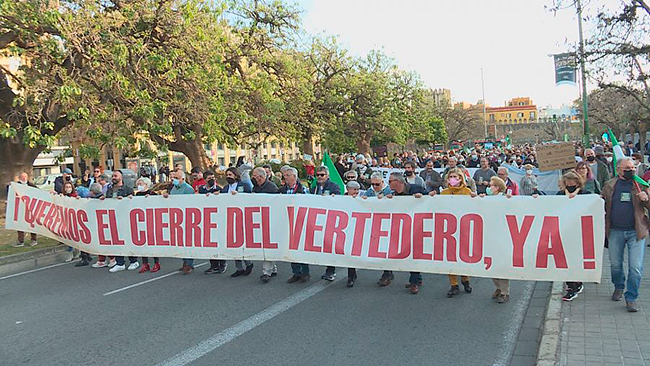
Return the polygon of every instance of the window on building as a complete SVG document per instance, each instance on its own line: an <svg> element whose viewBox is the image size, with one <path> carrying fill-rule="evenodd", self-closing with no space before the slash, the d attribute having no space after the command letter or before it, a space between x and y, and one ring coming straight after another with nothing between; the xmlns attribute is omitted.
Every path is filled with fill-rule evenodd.
<svg viewBox="0 0 650 366"><path fill-rule="evenodd" d="M204 144L204 149L206 150L210 150L212 149L212 145L211 143L208 143Z"/></svg>
<svg viewBox="0 0 650 366"><path fill-rule="evenodd" d="M535 118L535 112L530 112L530 118L531 120Z"/></svg>
<svg viewBox="0 0 650 366"><path fill-rule="evenodd" d="M518 114L517 112L517 117L519 118L523 118L524 114L523 112L519 112Z"/></svg>
<svg viewBox="0 0 650 366"><path fill-rule="evenodd" d="M491 122L494 122L495 118L494 114L490 114L490 118L489 118Z"/></svg>

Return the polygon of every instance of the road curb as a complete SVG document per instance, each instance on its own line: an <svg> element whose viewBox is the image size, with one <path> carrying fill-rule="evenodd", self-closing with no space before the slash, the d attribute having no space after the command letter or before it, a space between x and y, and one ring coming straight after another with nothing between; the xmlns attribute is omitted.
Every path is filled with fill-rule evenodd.
<svg viewBox="0 0 650 366"><path fill-rule="evenodd" d="M71 253L66 245L58 245L51 247L45 248L23 253L0 257L0 276L28 270L47 265L63 262L70 257Z"/></svg>
<svg viewBox="0 0 650 366"><path fill-rule="evenodd" d="M562 302L563 282L553 282L551 293L548 300L547 307L543 323L543 331L537 357L537 366L554 366L558 363L557 352L560 339Z"/></svg>

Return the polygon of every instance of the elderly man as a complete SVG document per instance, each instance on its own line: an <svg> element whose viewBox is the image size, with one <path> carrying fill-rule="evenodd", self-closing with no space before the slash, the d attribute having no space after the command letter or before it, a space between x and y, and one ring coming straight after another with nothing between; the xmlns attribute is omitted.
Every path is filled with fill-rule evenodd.
<svg viewBox="0 0 650 366"><path fill-rule="evenodd" d="M266 172L267 178L268 179L272 182L279 188L282 184L281 179L278 178L274 173L271 165L270 164L266 164L262 166Z"/></svg>
<svg viewBox="0 0 650 366"><path fill-rule="evenodd" d="M490 168L488 159L485 157L481 157L480 162L480 169L476 170L474 174L473 178L476 183L476 194L485 194L487 189L489 186L491 177L496 176L496 173Z"/></svg>
<svg viewBox="0 0 650 366"><path fill-rule="evenodd" d="M24 172L19 174L17 183L20 184L26 185L30 187L37 188L37 186L33 183L28 180L28 174ZM17 238L18 242L10 246L14 247L24 247L25 232L21 231L17 231ZM38 244L37 239L37 235L34 233L30 233L30 238L31 240L29 246L35 246Z"/></svg>
<svg viewBox="0 0 650 366"><path fill-rule="evenodd" d="M389 184L393 194L385 196L390 199L394 196L413 196L419 198L428 193L422 186L416 185L411 185L407 183L402 174L395 172L389 176ZM406 285L412 294L419 294L419 287L422 283L422 277L420 272L410 272L409 283ZM394 278L393 271L384 271L378 283L381 286L388 286ZM435 190L430 193L435 195Z"/></svg>
<svg viewBox="0 0 650 366"><path fill-rule="evenodd" d="M297 170L290 166L286 165L281 168L285 184L279 188L279 194L305 194L309 192L307 188L300 183ZM291 262L292 273L292 277L289 278L287 282L292 283L299 282L304 283L309 281L311 279L309 265L302 263L297 263Z"/></svg>
<svg viewBox="0 0 650 366"><path fill-rule="evenodd" d="M458 159L454 156L449 156L446 162L447 164L445 170L444 170L442 175L443 181L446 181L446 176L449 171L456 168L458 164Z"/></svg>
<svg viewBox="0 0 650 366"><path fill-rule="evenodd" d="M375 197L381 195L385 196L391 194L392 190L384 182L382 174L380 172L376 172L372 174L370 179L371 183L371 187L364 192L362 196L363 198L370 197Z"/></svg>
<svg viewBox="0 0 650 366"><path fill-rule="evenodd" d="M234 167L229 167L226 171L226 180L227 184L221 189L221 193L228 193L232 195L235 195L239 193L252 193L250 185L242 183L239 169ZM253 262L248 260L235 260L236 271L230 275L232 277L247 276L251 274L254 267Z"/></svg>
<svg viewBox="0 0 650 366"><path fill-rule="evenodd" d="M602 188L611 177L609 171L606 165L601 161L596 158L596 154L594 150L590 149L586 149L584 155L587 162L594 176L599 183Z"/></svg>
<svg viewBox="0 0 650 366"><path fill-rule="evenodd" d="M425 188L429 191L435 191L439 192L441 187L443 186L443 181L441 175L436 171L434 169L435 160L428 160L425 165L425 169L420 172L420 177L424 180L425 184Z"/></svg>
<svg viewBox="0 0 650 366"><path fill-rule="evenodd" d="M605 201L605 225L611 264L611 276L615 289L612 297L612 301L619 301L625 296L627 311L632 312L638 312L638 307L636 302L643 273L643 266L645 243L648 232L648 218L646 213L650 208L648 196L649 189L634 181L635 168L631 158L624 158L617 161L617 177L608 181L603 187L601 195ZM628 263L627 290L624 294L626 286L626 279L623 267L624 252L626 245L628 249Z"/></svg>
<svg viewBox="0 0 650 366"><path fill-rule="evenodd" d="M323 195L327 196L332 195L340 195L341 191L340 187L329 179L329 169L325 166L321 166L317 168L316 175L316 185L310 189L310 193L319 195ZM334 281L336 274L335 267L331 266L327 266L325 274L320 277L323 279L329 281Z"/></svg>
<svg viewBox="0 0 650 366"><path fill-rule="evenodd" d="M275 194L279 193L278 187L271 181L270 181L265 169L261 167L256 167L252 172L251 179L254 186L252 192L256 194ZM261 283L268 283L271 277L277 276L277 267L274 261L263 261L262 266L262 274L260 277Z"/></svg>
<svg viewBox="0 0 650 366"><path fill-rule="evenodd" d="M169 194L163 194L163 197L167 198L171 195L179 195L194 194L195 192L194 188L185 181L185 173L181 170L174 170L170 175L172 179L172 187L169 192ZM182 271L184 275L190 274L194 269L194 259L190 258L183 258L183 264L179 271Z"/></svg>
<svg viewBox="0 0 650 366"><path fill-rule="evenodd" d="M356 179L359 183L367 186L369 182L370 177L373 172L369 165L365 156L359 153L356 157L356 164L353 168L357 173L358 178Z"/></svg>
<svg viewBox="0 0 650 366"><path fill-rule="evenodd" d="M348 184L346 183L353 181L357 182L361 187L363 189L367 189L368 185L365 184L360 181L358 175L357 171L353 170L351 170L344 173L343 178L344 183Z"/></svg>
<svg viewBox="0 0 650 366"><path fill-rule="evenodd" d="M515 195L519 195L519 188L516 182L512 181L508 176L508 169L505 167L499 167L497 171L497 176L503 180L506 184L506 192L507 194L515 196Z"/></svg>

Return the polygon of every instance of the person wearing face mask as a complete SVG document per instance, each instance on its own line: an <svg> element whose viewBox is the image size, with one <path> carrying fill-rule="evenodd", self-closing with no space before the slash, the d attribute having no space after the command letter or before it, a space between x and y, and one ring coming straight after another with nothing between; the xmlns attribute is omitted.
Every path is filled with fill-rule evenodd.
<svg viewBox="0 0 650 366"><path fill-rule="evenodd" d="M222 189L216 182L215 175L212 171L206 170L203 175L205 178L206 183L203 185L198 187L198 193L207 195L214 194L219 194ZM227 264L226 260L210 259L210 267L203 272L206 274L219 274L224 273L227 269Z"/></svg>
<svg viewBox="0 0 650 366"><path fill-rule="evenodd" d="M440 193L443 195L468 195L473 197L477 196L471 189L466 186L464 172L460 169L456 168L451 170L447 173L447 187ZM450 274L449 276L451 287L447 294L448 299L459 294L458 276L454 274ZM461 276L461 281L464 287L464 291L467 293L472 293L472 288L470 284L470 278L467 276Z"/></svg>
<svg viewBox="0 0 650 366"><path fill-rule="evenodd" d="M524 166L525 172L524 176L520 182L520 194L522 195L531 196L538 193L538 186L537 177L533 173L533 165L529 164Z"/></svg>
<svg viewBox="0 0 650 366"><path fill-rule="evenodd" d="M151 195L156 195L156 193L151 190L152 182L149 178L145 177L140 177L136 182L136 191L135 196L144 197L148 197ZM153 273L158 272L161 268L158 257L154 257L154 266L152 267L149 266L149 257L142 257L142 266L138 273L144 273L148 271Z"/></svg>
<svg viewBox="0 0 650 366"><path fill-rule="evenodd" d="M467 163L467 167L470 168L475 168L479 167L480 161L477 153L475 152L473 152L470 157Z"/></svg>
<svg viewBox="0 0 650 366"><path fill-rule="evenodd" d="M426 185L424 181L420 176L416 175L416 171L417 164L413 161L407 161L404 165L404 172L405 180L411 185L417 185L422 187L426 189Z"/></svg>
<svg viewBox="0 0 650 366"><path fill-rule="evenodd" d="M617 161L617 177L608 181L603 187L601 196L605 201L605 225L611 264L611 277L615 288L612 298L613 302L625 298L627 310L631 312L638 312L638 307L636 302L642 277L645 243L648 232L648 221L647 212L650 208L650 203L648 197L649 189L634 180L635 168L631 159L624 158ZM628 247L628 266L627 283L623 268L624 248Z"/></svg>
<svg viewBox="0 0 650 366"><path fill-rule="evenodd" d="M171 173L172 183L172 187L168 194L167 193L163 194L163 197L167 198L171 195L178 195L193 194L195 193L194 188L185 181L185 173L181 170L176 170ZM194 259L190 258L183 258L183 264L179 271L182 271L184 275L190 274L194 269Z"/></svg>
<svg viewBox="0 0 650 366"><path fill-rule="evenodd" d="M608 169L606 165L602 162L596 158L595 150L591 149L586 149L584 153L585 159L589 165L592 172L601 187L603 187L606 181L608 181L611 177Z"/></svg>
<svg viewBox="0 0 650 366"><path fill-rule="evenodd" d="M112 184L108 189L105 198L112 199L122 199L125 197L132 197L134 193L133 189L124 183L122 174L120 170L114 170L111 178ZM130 263L127 269L125 263L124 256L115 256L116 265L109 270L110 273L114 273L125 270L125 269L132 270L139 268L139 263L136 256L129 256ZM103 199L103 197L99 199Z"/></svg>
<svg viewBox="0 0 650 366"><path fill-rule="evenodd" d="M591 193L584 189L584 181L580 174L574 170L568 170L562 177L559 183L559 187L560 189L557 195L564 195L571 199L579 195ZM577 297L583 290L583 286L582 282L566 282L567 291L563 297L563 301L571 301Z"/></svg>
<svg viewBox="0 0 650 366"><path fill-rule="evenodd" d="M500 178L496 176L490 177L490 182L485 194L480 195L481 197L490 196L505 196L508 198L513 197L507 193L507 188L505 182ZM491 298L495 300L500 304L505 303L509 301L509 279L503 279L493 278L493 282L496 287L496 289Z"/></svg>
<svg viewBox="0 0 650 366"><path fill-rule="evenodd" d="M24 172L19 174L17 183L29 186L30 187L37 188L37 186L33 183L28 180L28 174ZM17 239L18 239L17 243L10 245L13 247L24 247L25 233L21 231L17 231ZM37 239L37 235L34 233L30 233L30 238L31 240L29 246L35 246L38 244Z"/></svg>
<svg viewBox="0 0 650 366"><path fill-rule="evenodd" d="M66 182L72 182L72 172L70 169L66 168L62 170L62 175L56 178L54 184L54 191L59 194L63 194L63 184Z"/></svg>
<svg viewBox="0 0 650 366"><path fill-rule="evenodd" d="M280 189L267 177L265 169L261 167L257 167L252 170L251 179L254 186L252 192L255 194L278 194ZM277 276L277 267L274 261L263 261L262 266L262 274L260 277L261 282L265 284L269 282L271 278Z"/></svg>
<svg viewBox="0 0 650 366"><path fill-rule="evenodd" d="M238 167L229 167L226 171L226 180L227 184L222 187L221 192L223 194L228 194L235 195L241 193L253 193L249 185L242 182ZM247 276L251 274L254 267L253 262L248 260L235 260L236 271L230 275L233 278L241 276Z"/></svg>
<svg viewBox="0 0 650 366"><path fill-rule="evenodd" d="M594 176L587 162L582 161L582 162L577 163L576 167L576 171L581 177L584 183L583 190L590 193L601 194L601 189L600 185Z"/></svg>

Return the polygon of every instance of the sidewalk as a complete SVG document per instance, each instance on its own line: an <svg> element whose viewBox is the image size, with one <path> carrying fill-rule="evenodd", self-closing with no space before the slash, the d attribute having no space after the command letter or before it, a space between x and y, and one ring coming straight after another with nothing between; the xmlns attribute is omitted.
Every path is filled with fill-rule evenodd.
<svg viewBox="0 0 650 366"><path fill-rule="evenodd" d="M600 284L585 284L585 289L577 298L570 302L563 301L562 308L563 323L560 341L559 365L574 366L587 365L591 366L600 365L624 366L631 365L645 365L650 366L650 287L647 273L641 284L640 295L637 301L640 308L638 313L627 313L624 300L617 302L611 301L611 296L614 289L611 280L610 264L608 252L606 248L604 252L602 280ZM646 247L646 254L644 260L644 268L650 268L649 248ZM627 262L625 268L627 275Z"/></svg>

